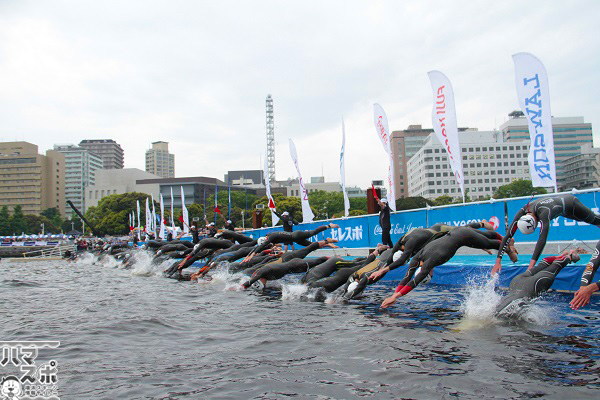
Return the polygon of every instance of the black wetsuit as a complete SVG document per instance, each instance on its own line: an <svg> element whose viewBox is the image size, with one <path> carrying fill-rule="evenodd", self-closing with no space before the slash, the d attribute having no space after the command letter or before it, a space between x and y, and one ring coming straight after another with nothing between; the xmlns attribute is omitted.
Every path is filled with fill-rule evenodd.
<svg viewBox="0 0 600 400"><path fill-rule="evenodd" d="M334 275L329 277L324 278L308 283L309 288L321 288L330 293L341 287L348 281L349 277L362 268L372 262L376 259L376 255L372 254L367 258L360 261L355 261L355 265L338 269ZM319 269L320 267L314 267Z"/></svg>
<svg viewBox="0 0 600 400"><path fill-rule="evenodd" d="M496 314L501 313L505 315L514 315L514 313L520 311L527 301L537 297L548 290L552 285L558 273L567 265L572 261L570 255L563 255L544 258L536 266L517 276L511 282L509 288L509 295L502 299L496 310Z"/></svg>
<svg viewBox="0 0 600 400"><path fill-rule="evenodd" d="M498 253L498 258L501 258L503 254L509 239L513 237L517 229L517 223L520 218L529 212L533 213L541 225L539 238L531 258L537 262L545 246L550 227L550 221L560 216L570 219L584 222L600 227L600 217L587 207L578 199L572 195L561 195L553 197L546 197L538 199L529 203L517 212L507 231L507 233L503 240L501 249Z"/></svg>
<svg viewBox="0 0 600 400"><path fill-rule="evenodd" d="M193 226L191 230L192 238L192 242L195 244L199 242L200 241L199 234L197 227Z"/></svg>
<svg viewBox="0 0 600 400"><path fill-rule="evenodd" d="M236 273L241 271L245 271L254 267L260 264L261 266L268 262L276 260L280 257L279 256L271 255L259 255L254 257L250 260L246 262L234 262L229 264L228 269L230 273ZM257 268L251 272L254 272Z"/></svg>
<svg viewBox="0 0 600 400"><path fill-rule="evenodd" d="M345 261L340 257L331 257L325 262L313 268L304 275L301 280L302 283L310 283L329 276L336 271L344 266L356 266L353 263Z"/></svg>
<svg viewBox="0 0 600 400"><path fill-rule="evenodd" d="M219 233L219 237L225 239L231 240L232 241L236 241L239 243L246 243L254 241L254 239L250 238L250 237L238 232L236 232L232 230L223 230L223 231Z"/></svg>
<svg viewBox="0 0 600 400"><path fill-rule="evenodd" d="M403 295L409 292L421 282L430 272L434 267L444 264L453 257L460 247L465 246L480 249L500 249L502 236L494 231L480 231L467 226L454 229L447 233L444 237L430 242L426 245L412 259L406 274L398 286L397 290L401 291ZM423 262L423 266L418 274L414 274L419 267L421 262Z"/></svg>
<svg viewBox="0 0 600 400"><path fill-rule="evenodd" d="M227 222L223 225L223 229L226 230L234 231L235 230L235 226L232 221L232 223L227 223Z"/></svg>
<svg viewBox="0 0 600 400"><path fill-rule="evenodd" d="M390 270L393 270L403 265L427 244L431 241L442 237L457 227L443 224L436 224L428 228L416 228L411 230L397 241L392 250L392 256L389 257L386 263ZM393 254L397 252L403 245L404 247L403 253L397 261L393 261ZM481 228L483 225L480 221L465 225L466 226L475 229Z"/></svg>
<svg viewBox="0 0 600 400"><path fill-rule="evenodd" d="M295 259L282 263L270 264L266 265L259 269L252 275L251 279L242 285L247 288L260 279L273 280L279 279L290 273L299 273L306 272L312 268L326 261L328 257L321 257L307 260L301 259Z"/></svg>
<svg viewBox="0 0 600 400"><path fill-rule="evenodd" d="M594 276L600 265L600 241L598 241L592 256L590 260L587 264L581 279L581 287L587 286L591 284L596 284L600 288L600 282L592 283Z"/></svg>
<svg viewBox="0 0 600 400"><path fill-rule="evenodd" d="M268 248L272 244L282 243L289 242L294 242L299 244L303 246L309 246L312 242L308 240L310 238L330 228L328 225L324 225L312 230L305 231L299 230L301 231L288 232L282 231L269 233L266 237L265 241L255 249L255 252L258 253Z"/></svg>
<svg viewBox="0 0 600 400"><path fill-rule="evenodd" d="M208 229L208 234L206 235L210 238L214 237L217 233L217 228L213 225L214 226L210 226L206 229Z"/></svg>
<svg viewBox="0 0 600 400"><path fill-rule="evenodd" d="M390 247L393 247L393 243L391 239L390 230L391 230L390 215L390 208L388 204L384 203L385 207L380 211L379 216L379 223L382 230L382 243Z"/></svg>
<svg viewBox="0 0 600 400"><path fill-rule="evenodd" d="M281 215L275 211L273 212L280 218L282 222L283 230L286 232L293 232L293 225L298 225L298 222L293 219L289 214L287 215ZM283 242L283 244L288 245L293 245L293 242Z"/></svg>
<svg viewBox="0 0 600 400"><path fill-rule="evenodd" d="M274 256L270 258L266 258L261 262L256 264L251 268L245 269L244 274L251 275L259 269L268 264L278 263L282 263L290 261L294 259L303 259L309 254L320 247L320 245L317 241L308 246L299 250L291 251Z"/></svg>

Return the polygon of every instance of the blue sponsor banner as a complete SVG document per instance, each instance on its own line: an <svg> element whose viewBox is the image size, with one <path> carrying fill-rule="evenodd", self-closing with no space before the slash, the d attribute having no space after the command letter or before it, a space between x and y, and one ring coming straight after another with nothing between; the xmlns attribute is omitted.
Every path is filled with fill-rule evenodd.
<svg viewBox="0 0 600 400"><path fill-rule="evenodd" d="M464 226L471 223L486 220L495 227L497 232L503 235L505 234L504 209L504 202L496 202L492 203L468 204L427 210L428 216L428 226L440 223L452 226Z"/></svg>
<svg viewBox="0 0 600 400"><path fill-rule="evenodd" d="M558 241L585 240L600 240L600 228L583 222L567 219L562 216L554 219L551 223L548 236L547 241ZM508 220L510 224L519 210L528 203L528 199L523 199L519 200L507 200L508 212ZM583 193L575 195L583 204L594 211L598 212L598 208L596 205L595 192L590 193ZM514 236L516 242L534 242L538 240L540 230L539 226L533 234L527 235L522 234L518 229Z"/></svg>

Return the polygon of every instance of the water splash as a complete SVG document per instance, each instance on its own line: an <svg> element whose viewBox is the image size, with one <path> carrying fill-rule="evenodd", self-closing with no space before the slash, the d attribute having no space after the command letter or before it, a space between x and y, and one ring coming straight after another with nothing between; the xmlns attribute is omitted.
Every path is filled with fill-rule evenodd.
<svg viewBox="0 0 600 400"><path fill-rule="evenodd" d="M307 286L303 284L284 284L282 287L282 300L304 300L308 299L309 290Z"/></svg>
<svg viewBox="0 0 600 400"><path fill-rule="evenodd" d="M499 277L495 274L493 277L483 283L475 281L472 281L467 285L465 298L460 308L466 319L479 320L493 320L496 309L502 298L495 290Z"/></svg>

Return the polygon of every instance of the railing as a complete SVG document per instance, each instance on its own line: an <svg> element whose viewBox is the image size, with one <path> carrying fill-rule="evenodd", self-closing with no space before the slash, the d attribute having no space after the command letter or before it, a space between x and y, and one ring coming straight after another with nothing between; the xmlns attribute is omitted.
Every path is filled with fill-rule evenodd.
<svg viewBox="0 0 600 400"><path fill-rule="evenodd" d="M44 249L23 253L23 257L28 258L37 258L58 257L62 257L66 251L76 252L77 248L75 244L68 244L70 245L56 246L48 249Z"/></svg>

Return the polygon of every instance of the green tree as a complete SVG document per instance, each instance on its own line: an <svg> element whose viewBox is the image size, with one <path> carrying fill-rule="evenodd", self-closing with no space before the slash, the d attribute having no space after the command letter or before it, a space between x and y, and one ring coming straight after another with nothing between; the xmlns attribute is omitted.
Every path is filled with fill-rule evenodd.
<svg viewBox="0 0 600 400"><path fill-rule="evenodd" d="M416 209L420 208L424 208L428 205L436 205L430 200L426 199L422 197L408 197L402 198L396 200L396 211L405 210Z"/></svg>
<svg viewBox="0 0 600 400"><path fill-rule="evenodd" d="M98 232L111 235L122 235L129 233L129 215L131 211L136 210L136 203L138 199L140 204L145 204L145 199L149 197L146 193L131 192L123 194L114 194L103 198L96 207L90 207L84 216L92 223ZM161 208L157 207L157 211Z"/></svg>
<svg viewBox="0 0 600 400"><path fill-rule="evenodd" d="M455 198L448 196L450 195L445 194L436 198L432 201L435 206L439 206L451 204L455 202Z"/></svg>
<svg viewBox="0 0 600 400"><path fill-rule="evenodd" d="M494 193L493 197L497 199L517 197L526 196L530 196L536 194L546 194L547 192L546 188L533 187L531 180L521 179L516 179L510 183L502 186L497 189Z"/></svg>
<svg viewBox="0 0 600 400"><path fill-rule="evenodd" d="M5 204L0 210L0 235L5 236L12 235L11 225L10 218L10 214L7 206Z"/></svg>
<svg viewBox="0 0 600 400"><path fill-rule="evenodd" d="M14 233L16 235L20 235L25 232L26 228L26 224L24 216L21 205L16 205L13 210L13 214L10 219L10 228Z"/></svg>
<svg viewBox="0 0 600 400"><path fill-rule="evenodd" d="M51 226L46 226L45 228L46 230L58 233L62 224L64 220L61 215L57 208L49 208L42 211L40 215L46 217L49 221Z"/></svg>

